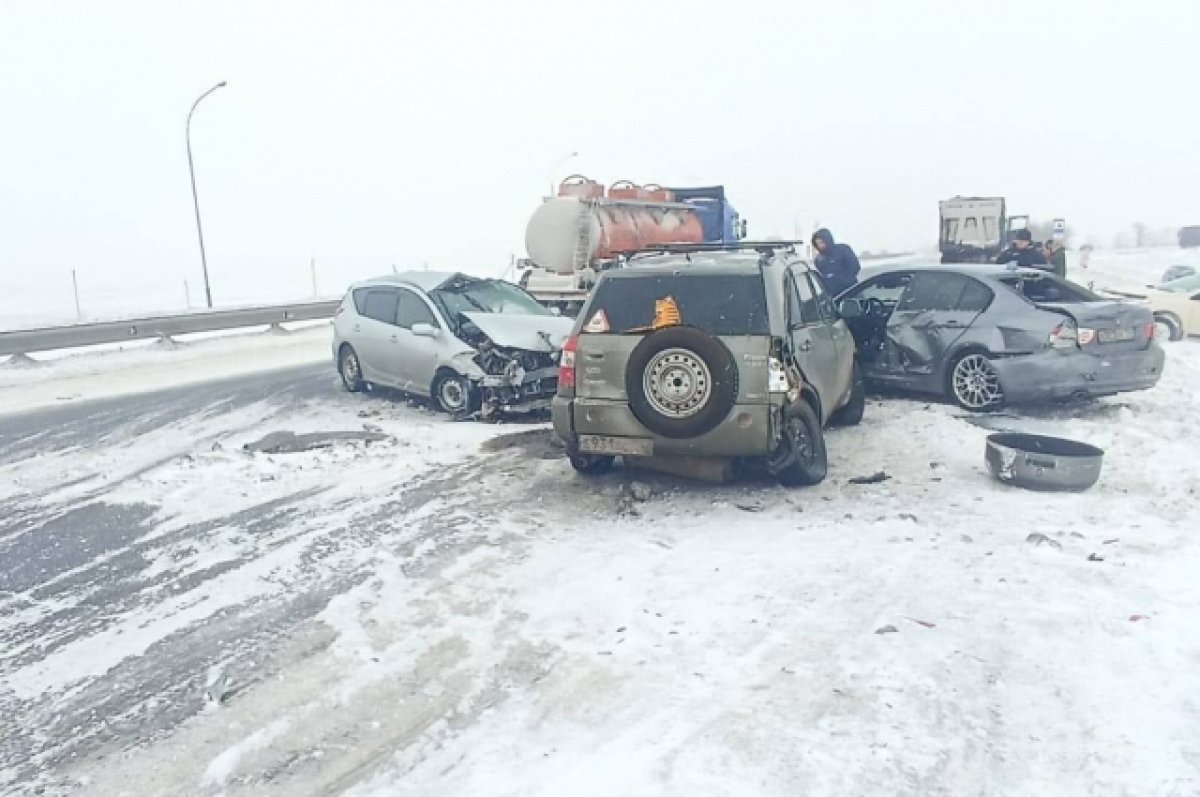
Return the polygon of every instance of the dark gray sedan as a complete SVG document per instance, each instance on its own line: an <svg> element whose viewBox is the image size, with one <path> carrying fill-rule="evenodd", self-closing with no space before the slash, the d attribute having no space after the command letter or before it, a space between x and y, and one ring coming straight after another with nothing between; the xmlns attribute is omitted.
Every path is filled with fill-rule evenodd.
<svg viewBox="0 0 1200 797"><path fill-rule="evenodd" d="M1086 289L1042 271L993 265L943 265L865 269L862 282L839 296L839 308L856 339L864 379L878 387L890 387L946 395L968 410L992 410L1004 404L1101 396L1153 387L1161 376L1165 355L1154 339L1154 320L1149 308L1129 302L1104 300Z"/></svg>

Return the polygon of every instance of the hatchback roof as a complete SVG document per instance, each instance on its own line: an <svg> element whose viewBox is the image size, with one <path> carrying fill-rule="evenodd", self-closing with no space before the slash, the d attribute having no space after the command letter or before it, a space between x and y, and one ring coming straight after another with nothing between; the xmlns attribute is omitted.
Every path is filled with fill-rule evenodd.
<svg viewBox="0 0 1200 797"><path fill-rule="evenodd" d="M375 286L393 286L408 285L416 287L424 291L432 291L454 278L480 279L456 272L434 271L406 271L372 278L356 283L354 287Z"/></svg>

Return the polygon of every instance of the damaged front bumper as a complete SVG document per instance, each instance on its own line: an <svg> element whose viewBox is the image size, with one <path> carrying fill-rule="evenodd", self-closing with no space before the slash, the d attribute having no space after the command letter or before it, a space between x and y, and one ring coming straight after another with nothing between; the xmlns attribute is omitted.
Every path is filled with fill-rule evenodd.
<svg viewBox="0 0 1200 797"><path fill-rule="evenodd" d="M549 367L528 371L518 366L507 370L505 374L489 374L478 377L475 381L480 390L482 411L486 415L497 412L521 414L548 410L552 399L557 392L557 367Z"/></svg>

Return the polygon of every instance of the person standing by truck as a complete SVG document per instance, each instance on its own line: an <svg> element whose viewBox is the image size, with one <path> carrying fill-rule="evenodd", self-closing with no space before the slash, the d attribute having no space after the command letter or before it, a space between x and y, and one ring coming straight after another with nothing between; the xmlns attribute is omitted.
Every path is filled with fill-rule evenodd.
<svg viewBox="0 0 1200 797"><path fill-rule="evenodd" d="M1059 278L1066 279L1066 252L1065 248L1060 241L1052 239L1046 242L1046 258L1051 266L1053 271Z"/></svg>
<svg viewBox="0 0 1200 797"><path fill-rule="evenodd" d="M817 253L814 264L821 275L828 293L832 296L837 296L857 283L860 266L859 260L851 247L843 243L836 243L829 229L821 228L814 233L811 240L813 246Z"/></svg>
<svg viewBox="0 0 1200 797"><path fill-rule="evenodd" d="M1020 267L1037 267L1047 271L1047 262L1041 247L1035 246L1032 240L1032 235L1028 229L1019 229L1015 234L1011 245L997 256L996 263L1001 264L1013 263Z"/></svg>

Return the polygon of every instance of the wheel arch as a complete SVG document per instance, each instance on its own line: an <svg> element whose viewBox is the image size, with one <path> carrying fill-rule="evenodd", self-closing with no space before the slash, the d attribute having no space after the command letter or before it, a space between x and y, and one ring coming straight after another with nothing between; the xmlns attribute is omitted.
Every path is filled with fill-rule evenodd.
<svg viewBox="0 0 1200 797"><path fill-rule="evenodd" d="M1153 317L1156 322L1161 318L1166 320L1175 326L1179 334L1179 340L1187 337L1189 333L1185 326L1181 317L1175 312L1171 310L1158 310L1153 312Z"/></svg>

